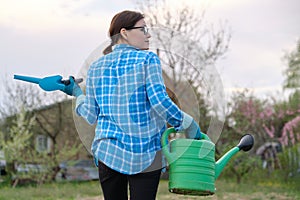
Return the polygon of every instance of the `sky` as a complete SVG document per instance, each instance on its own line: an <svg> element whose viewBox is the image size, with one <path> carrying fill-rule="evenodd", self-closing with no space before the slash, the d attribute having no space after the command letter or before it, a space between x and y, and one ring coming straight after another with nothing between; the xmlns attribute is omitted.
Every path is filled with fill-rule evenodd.
<svg viewBox="0 0 300 200"><path fill-rule="evenodd" d="M117 12L127 9L136 9L134 3L130 0L48 0L0 0L0 79L13 80L13 75L17 74L40 77L59 74L65 77L78 74L85 60L98 45L108 40L107 33L111 19ZM227 53L216 64L226 92L236 91L242 88L250 88L256 94L261 96L278 95L281 90L284 79L283 72L286 68L286 64L282 59L285 52L290 51L296 47L296 42L300 35L300 11L300 0L205 0L185 0L185 3L192 3L196 9L206 7L206 20L210 23L217 25L224 22L230 27L232 36ZM181 1L172 0L174 6Z"/></svg>

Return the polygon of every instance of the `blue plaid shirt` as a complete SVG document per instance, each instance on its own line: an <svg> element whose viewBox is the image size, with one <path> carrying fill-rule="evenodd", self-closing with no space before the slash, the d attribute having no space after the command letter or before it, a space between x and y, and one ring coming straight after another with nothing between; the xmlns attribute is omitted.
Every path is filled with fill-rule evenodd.
<svg viewBox="0 0 300 200"><path fill-rule="evenodd" d="M113 52L100 58L89 67L86 85L86 96L81 96L77 98L76 113L86 119L90 124L97 123L92 149L96 164L99 160L109 167L119 172L126 174L135 174L141 172L149 166L153 162L156 152L161 150L161 135L165 131L167 122L178 130L182 130L184 114L171 100L167 95L162 76L161 64L157 55L152 52L140 50L125 44L115 45Z"/></svg>

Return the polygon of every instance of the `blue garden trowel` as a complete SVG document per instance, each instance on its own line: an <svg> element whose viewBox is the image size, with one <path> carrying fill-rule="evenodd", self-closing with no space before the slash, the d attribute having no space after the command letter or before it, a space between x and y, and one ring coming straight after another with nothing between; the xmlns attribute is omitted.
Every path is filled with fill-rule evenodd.
<svg viewBox="0 0 300 200"><path fill-rule="evenodd" d="M58 75L50 76L42 78L30 77L28 76L14 75L14 79L16 79L20 80L37 84L44 90L47 91L52 91L59 90L63 91L64 90L66 86L70 84L70 80L62 80L62 76ZM79 79L74 79L76 83L80 83L84 80L81 78Z"/></svg>

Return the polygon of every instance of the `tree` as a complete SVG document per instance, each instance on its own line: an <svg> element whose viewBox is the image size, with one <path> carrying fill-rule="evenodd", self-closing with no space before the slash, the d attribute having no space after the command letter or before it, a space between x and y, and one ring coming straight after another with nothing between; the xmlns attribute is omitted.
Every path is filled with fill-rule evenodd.
<svg viewBox="0 0 300 200"><path fill-rule="evenodd" d="M263 119L262 113L263 113L267 105L267 101L256 98L254 95L247 90L243 90L245 91L235 93L228 104L228 108L229 108L227 117L225 125L224 133L222 139L226 141L226 140L230 141L233 138L239 138L246 133L250 133L256 136L259 140L255 142L254 149L266 142L268 138L262 125Z"/></svg>
<svg viewBox="0 0 300 200"><path fill-rule="evenodd" d="M0 146L4 153L6 161L6 171L9 177L13 178L12 177L16 176L17 171L16 170L16 166L24 162L23 158L27 155L25 152L31 146L30 140L33 136L32 129L34 122L33 117L28 117L24 109L21 110L21 111L12 122L11 126L8 133L0 132Z"/></svg>
<svg viewBox="0 0 300 200"><path fill-rule="evenodd" d="M203 132L210 133L213 141L216 141L218 136L214 137L213 132L210 128L219 129L217 132L221 133L222 125L222 120L224 120L224 108L225 104L222 83L214 66L217 60L227 52L230 36L226 27L223 27L219 30L215 30L213 26L206 27L205 22L205 12L197 10L191 5L184 4L175 8L169 1L163 0L159 1L155 0L147 0L145 1L136 1L137 6L145 15L145 19L151 28L151 49L157 52L161 60L164 73L165 84L169 89L175 93L183 110L191 114L196 120L200 120L200 126Z"/></svg>
<svg viewBox="0 0 300 200"><path fill-rule="evenodd" d="M285 81L283 87L286 89L295 89L299 91L300 85L300 40L298 40L297 43L296 49L291 52L286 54L284 58L287 60L287 68L284 73L285 77Z"/></svg>
<svg viewBox="0 0 300 200"><path fill-rule="evenodd" d="M59 163L61 162L78 156L81 151L86 153L81 146L79 138L77 135L72 115L72 102L65 98L67 97L60 92L51 92L45 93L36 85L26 83L22 84L12 83L8 81L4 81L3 88L4 86L4 101L1 103L0 112L3 118L2 127L3 142L10 145L6 146L8 152L11 151L13 152L14 146L19 144L9 142L12 141L18 140L19 134L23 134L25 125L20 126L16 126L16 120L18 120L19 113L25 112L27 116L31 116L34 123L30 129L30 137L22 138L31 145L23 146L27 156L21 156L22 160L16 160L20 163L32 163L47 166L46 173L38 178L37 182L40 183L50 180L54 180L59 170ZM41 151L37 151L36 136L44 136L47 144L48 138L50 138L50 144L49 149L45 149Z"/></svg>
<svg viewBox="0 0 300 200"><path fill-rule="evenodd" d="M234 177L236 178L236 182L239 184L242 182L243 178L247 176L250 173L256 170L256 169L260 167L258 165L262 162L259 162L258 157L254 156L250 156L249 153L243 152L244 153L239 153L233 157L233 159L229 162L224 171L224 176L226 177L230 177L230 178Z"/></svg>
<svg viewBox="0 0 300 200"><path fill-rule="evenodd" d="M49 175L51 180L55 180L55 178L60 169L59 164L63 161L76 157L83 149L79 138L76 131L73 120L72 109L71 101L65 101L61 102L57 102L57 103L39 110L34 110L35 118L37 125L35 132L50 138L51 143L49 151L45 149L47 157L48 166L51 166L51 172Z"/></svg>
<svg viewBox="0 0 300 200"><path fill-rule="evenodd" d="M296 174L300 166L300 116L300 100L299 102L300 96L300 40L298 39L296 47L292 52L286 53L284 58L287 62L287 69L284 71L285 79L283 86L284 89L290 89L293 91L289 96L288 101L281 104L280 107L287 112L281 112L288 116L288 118L282 126L282 134L279 140L284 146L283 152L279 156L284 169L290 169L284 171L283 174L285 179L291 175Z"/></svg>
<svg viewBox="0 0 300 200"><path fill-rule="evenodd" d="M23 108L12 121L8 130L8 132L0 132L0 146L4 152L7 165L6 170L9 176L13 181L12 185L15 187L19 182L29 180L39 184L41 184L45 182L54 180L59 170L59 163L69 158L73 157L78 154L80 143L71 143L70 140L65 140L64 144L65 145L59 148L57 143L52 144L51 152L43 151L37 151L35 141L37 116L34 113L26 112ZM17 172L16 167L22 167L29 171L25 173ZM27 168L28 164L31 164L32 168ZM58 137L52 137L55 139ZM73 136L71 140L74 140Z"/></svg>
<svg viewBox="0 0 300 200"><path fill-rule="evenodd" d="M8 76L4 76L0 79L2 80L1 84L2 90L2 101L0 101L0 119L4 119L8 117L12 116L18 113L23 109L27 111L31 111L37 109L39 109L45 106L54 104L67 98L66 96L61 94L61 92L46 92L41 89L37 84L28 83L16 80L11 80Z"/></svg>
<svg viewBox="0 0 300 200"><path fill-rule="evenodd" d="M279 101L273 98L273 101L267 100L262 100L255 97L251 94L247 94L247 90L243 92L235 95L232 100L230 107L231 109L225 124L225 128L218 146L223 145L227 146L229 141L247 132L253 134L255 138L255 144L252 152L262 157L265 163L265 166L268 170L269 174L276 169L283 170L288 168L284 168L285 163L278 157L278 153L292 147L300 142L300 134L299 130L300 120L299 116L300 112L299 94L297 92L290 96L290 98L286 101ZM296 160L300 158L292 158Z"/></svg>

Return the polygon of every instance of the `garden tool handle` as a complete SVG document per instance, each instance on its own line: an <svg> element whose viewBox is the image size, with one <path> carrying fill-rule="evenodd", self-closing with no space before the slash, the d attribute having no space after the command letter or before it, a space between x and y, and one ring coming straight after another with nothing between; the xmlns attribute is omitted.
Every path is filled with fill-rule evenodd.
<svg viewBox="0 0 300 200"><path fill-rule="evenodd" d="M74 80L74 82L78 84L82 82L83 80L83 78L76 79L72 76ZM66 80L61 80L61 82L65 85L69 85L70 84L70 80L68 79Z"/></svg>

